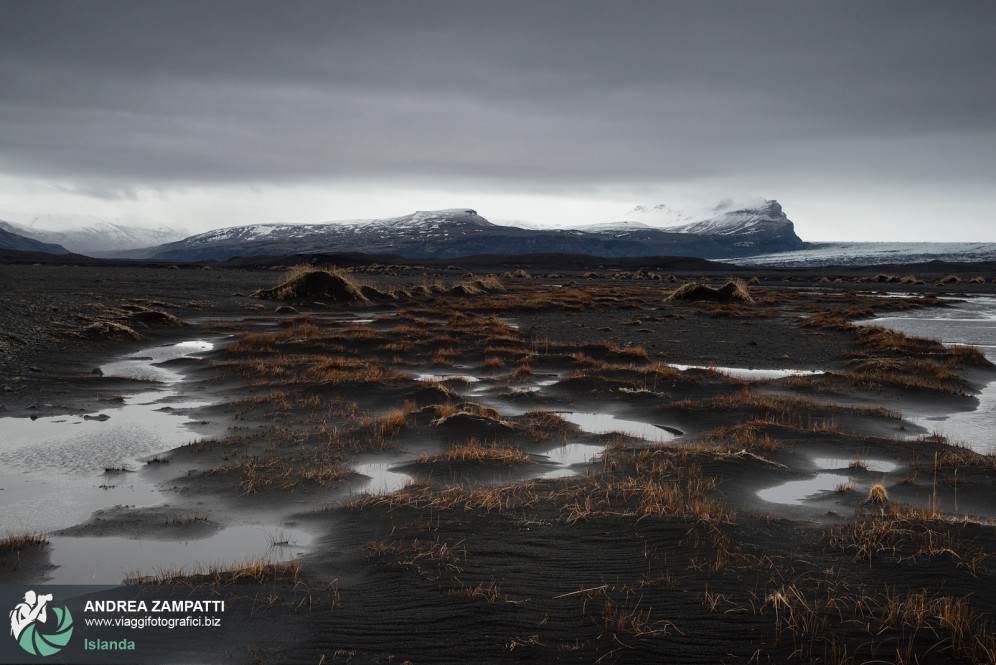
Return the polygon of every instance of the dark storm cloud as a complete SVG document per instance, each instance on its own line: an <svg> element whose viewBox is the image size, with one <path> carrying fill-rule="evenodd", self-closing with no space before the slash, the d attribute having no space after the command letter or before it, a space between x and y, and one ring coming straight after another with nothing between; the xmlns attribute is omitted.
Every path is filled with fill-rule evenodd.
<svg viewBox="0 0 996 665"><path fill-rule="evenodd" d="M810 169L816 175L844 169L857 173L903 168L907 175L931 175L932 156L946 163L945 178L993 172L992 149L961 152L966 144L993 147L996 96L993 4L988 2L930 3L594 2L43 2L0 1L0 173L78 181L110 195L141 184L312 181L334 178L469 178L553 184L640 181L734 175L757 169ZM932 154L917 152L925 138Z"/></svg>

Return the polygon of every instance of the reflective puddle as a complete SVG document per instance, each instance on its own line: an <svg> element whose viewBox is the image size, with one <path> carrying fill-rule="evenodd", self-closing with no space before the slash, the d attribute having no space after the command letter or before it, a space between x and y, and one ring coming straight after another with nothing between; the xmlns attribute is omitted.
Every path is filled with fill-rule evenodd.
<svg viewBox="0 0 996 665"><path fill-rule="evenodd" d="M814 458L814 463L821 468L831 470L855 468L859 468L878 473L888 473L893 471L899 466L893 462L882 460L873 460L861 458L846 459L842 458Z"/></svg>
<svg viewBox="0 0 996 665"><path fill-rule="evenodd" d="M605 450L603 446L588 444L573 443L560 446L544 453L549 459L560 467L543 473L539 478L559 478L577 475L577 471L569 467L598 460Z"/></svg>
<svg viewBox="0 0 996 665"><path fill-rule="evenodd" d="M413 478L407 474L395 472L389 469L391 464L383 462L373 462L356 465L354 468L356 472L371 479L359 489L359 493L378 495L391 493L402 489L413 482Z"/></svg>
<svg viewBox="0 0 996 665"><path fill-rule="evenodd" d="M805 499L821 493L834 491L838 486L849 482L849 477L830 473L820 473L812 479L793 481L757 492L758 496L764 501L788 505L802 505Z"/></svg>
<svg viewBox="0 0 996 665"><path fill-rule="evenodd" d="M583 412L557 412L563 419L576 425L586 432L597 434L619 433L653 442L663 442L673 440L677 435L659 425L617 418L611 414Z"/></svg>
<svg viewBox="0 0 996 665"><path fill-rule="evenodd" d="M14 533L34 531L49 532L83 523L96 511L113 505L150 506L161 503L164 499L152 485L137 478L137 474L116 474L112 476L87 476L4 468L0 473L0 480L3 520L0 529Z"/></svg>
<svg viewBox="0 0 996 665"><path fill-rule="evenodd" d="M175 391L151 391L129 396L120 403L85 417L64 415L38 418L0 418L0 430L4 434L0 446L0 464L25 470L45 469L80 472L102 472L105 468L127 466L138 468L134 463L135 458L180 446L200 438L189 429L192 420L178 413L183 410L208 405L207 401L180 399Z"/></svg>
<svg viewBox="0 0 996 665"><path fill-rule="evenodd" d="M606 448L602 446L588 444L570 443L546 452L545 454L551 461L564 466L568 466L578 464L583 464L598 459Z"/></svg>
<svg viewBox="0 0 996 665"><path fill-rule="evenodd" d="M298 555L311 542L311 536L300 530L252 525L231 526L205 538L186 540L135 539L124 537L88 537L56 536L51 538L52 563L59 567L51 572L47 584L119 584L125 576L149 576L165 571L182 571L183 575L207 572L213 567L222 570L228 569L250 560L287 561ZM239 554L233 561L233 553Z"/></svg>
<svg viewBox="0 0 996 665"><path fill-rule="evenodd" d="M105 376L110 376L165 383L175 383L182 380L182 375L169 369L156 365L188 356L200 352L211 351L214 347L214 343L202 340L194 340L171 345L161 346L143 350L131 356L104 365L99 367Z"/></svg>
<svg viewBox="0 0 996 665"><path fill-rule="evenodd" d="M827 373L821 370L775 369L757 369L691 365L671 364L670 366L681 371L686 371L694 369L715 371L733 378L748 380L767 380L798 376L806 376L821 375Z"/></svg>
<svg viewBox="0 0 996 665"><path fill-rule="evenodd" d="M461 381L467 383L476 383L480 381L480 378L465 374L420 373L416 375L416 380L426 382L441 381L439 382L454 380Z"/></svg>

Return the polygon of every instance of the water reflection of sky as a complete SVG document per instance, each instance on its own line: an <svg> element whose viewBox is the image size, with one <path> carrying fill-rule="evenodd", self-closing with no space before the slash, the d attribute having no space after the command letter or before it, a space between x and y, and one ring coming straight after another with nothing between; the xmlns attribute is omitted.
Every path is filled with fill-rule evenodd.
<svg viewBox="0 0 996 665"><path fill-rule="evenodd" d="M176 344L149 348L102 366L103 374L150 380L158 383L155 389L131 395L118 402L110 402L96 414L47 416L35 418L0 418L0 502L4 528L11 531L35 530L52 531L86 521L94 511L114 505L148 506L163 500L156 488L139 473L103 474L106 468L140 469L144 464L137 459L172 449L201 438L189 428L191 419L181 414L183 409L205 405L209 402L181 397L172 385L182 381L183 376L156 364L212 349L212 342L195 340Z"/></svg>

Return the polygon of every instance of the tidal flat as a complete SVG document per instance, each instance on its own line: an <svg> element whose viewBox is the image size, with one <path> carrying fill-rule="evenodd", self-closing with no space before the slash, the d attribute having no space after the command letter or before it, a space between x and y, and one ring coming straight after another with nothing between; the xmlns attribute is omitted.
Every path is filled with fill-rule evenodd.
<svg viewBox="0 0 996 665"><path fill-rule="evenodd" d="M569 270L562 268L479 271L373 263L325 273L316 268L0 265L3 375L0 397L0 583L172 583L196 598L223 598L243 637L237 644L200 646L227 662L802 662L993 662L995 654L996 526L996 455L981 429L996 374L991 347L914 336L895 321L938 318L984 328L995 275L964 271L957 281L794 271ZM44 515L31 512L34 494L46 496Z"/></svg>

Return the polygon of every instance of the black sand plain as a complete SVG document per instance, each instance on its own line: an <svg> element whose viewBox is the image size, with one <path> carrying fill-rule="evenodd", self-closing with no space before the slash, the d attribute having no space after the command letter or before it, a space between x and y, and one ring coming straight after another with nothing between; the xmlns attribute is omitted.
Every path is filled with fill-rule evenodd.
<svg viewBox="0 0 996 665"><path fill-rule="evenodd" d="M96 412L105 398L143 389L140 383L94 374L97 365L151 344L230 335L207 357L173 362L214 404L196 411L205 439L162 454L155 470L175 500L154 509L112 508L65 533L191 539L264 512L316 535L304 555L291 561L258 561L210 571L165 571L141 582L176 585L194 596L229 598L242 637L237 644L214 645L218 660L267 663L665 662L670 663L991 663L996 659L996 456L979 454L918 428L901 416L926 403L955 411L975 408L978 392L996 373L979 352L856 325L851 321L912 307L944 307L937 295L993 294L993 266L907 266L880 273L869 270L751 271L728 267L656 264L594 267L533 262L487 266L365 263L353 258L347 276L360 290L334 299L309 293L281 301L249 296L284 279L284 265L153 266L0 264L0 404L3 416ZM763 502L757 490L813 476L817 456L850 460L847 484L793 505ZM0 583L36 580L50 566L45 545L14 539L2 542ZM605 413L657 427L675 438L657 443L618 433L586 433L563 417L568 412ZM396 492L367 494L356 461L383 460L413 480ZM749 280L749 299L668 300L688 281L720 287L732 276ZM604 455L564 470L549 454L567 442L605 447ZM822 371L776 379L734 378L713 367ZM209 519L177 520L205 503L215 506ZM890 460L896 468L886 473L866 469L865 459Z"/></svg>

